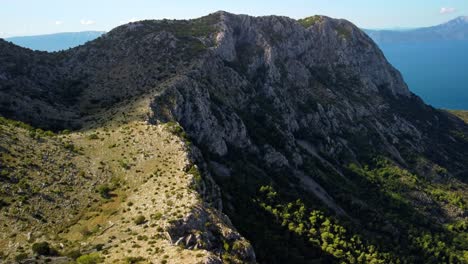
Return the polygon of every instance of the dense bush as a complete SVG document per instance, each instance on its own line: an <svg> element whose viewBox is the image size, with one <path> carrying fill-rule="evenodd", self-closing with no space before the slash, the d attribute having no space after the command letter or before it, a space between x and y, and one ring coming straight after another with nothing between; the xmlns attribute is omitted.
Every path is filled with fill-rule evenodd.
<svg viewBox="0 0 468 264"><path fill-rule="evenodd" d="M186 172L189 174L193 175L194 179L194 185L196 185L192 187L197 188L201 185L202 181L203 180L200 172L196 165L192 165L188 171Z"/></svg>
<svg viewBox="0 0 468 264"><path fill-rule="evenodd" d="M99 185L97 189L99 194L100 194L102 198L107 199L111 198L111 193L112 189L109 185L105 184L103 185Z"/></svg>
<svg viewBox="0 0 468 264"><path fill-rule="evenodd" d="M99 139L99 136L96 134L94 133L89 135L88 134L87 139L91 140L95 140Z"/></svg>
<svg viewBox="0 0 468 264"><path fill-rule="evenodd" d="M138 225L144 224L146 222L146 218L142 215L140 215L136 217L134 221L135 224Z"/></svg>
<svg viewBox="0 0 468 264"><path fill-rule="evenodd" d="M18 262L20 262L28 258L28 254L24 253L20 253L15 256L15 260Z"/></svg>
<svg viewBox="0 0 468 264"><path fill-rule="evenodd" d="M56 250L51 247L50 246L48 242L40 242L38 243L34 243L32 246L32 250L35 254L40 255L49 256L53 256L58 255L58 254L57 250Z"/></svg>
<svg viewBox="0 0 468 264"><path fill-rule="evenodd" d="M131 167L128 163L128 162L124 160L120 160L119 163L120 166L126 170L130 169Z"/></svg>
<svg viewBox="0 0 468 264"><path fill-rule="evenodd" d="M79 264L95 264L103 262L103 260L99 253L90 253L92 254L83 255L78 258L77 258L76 262Z"/></svg>
<svg viewBox="0 0 468 264"><path fill-rule="evenodd" d="M188 144L190 144L190 142L189 138L187 134L184 130L181 125L175 122L169 122L165 124L167 125L166 126L169 131L170 132L183 140Z"/></svg>

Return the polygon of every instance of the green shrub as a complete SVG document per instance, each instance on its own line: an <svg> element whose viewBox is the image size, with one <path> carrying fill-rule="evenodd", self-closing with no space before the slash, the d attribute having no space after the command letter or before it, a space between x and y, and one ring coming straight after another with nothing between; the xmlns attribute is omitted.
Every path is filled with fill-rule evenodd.
<svg viewBox="0 0 468 264"><path fill-rule="evenodd" d="M228 242L224 240L223 241L223 247L226 252L229 252L230 250L230 246Z"/></svg>
<svg viewBox="0 0 468 264"><path fill-rule="evenodd" d="M189 169L190 170L186 173L191 174L194 176L195 184L198 188L202 182L202 178L201 174L196 165L194 165Z"/></svg>
<svg viewBox="0 0 468 264"><path fill-rule="evenodd" d="M173 134L182 139L188 144L190 143L190 141L187 134L184 130L180 124L171 121L171 122L166 123L166 125L169 131Z"/></svg>
<svg viewBox="0 0 468 264"><path fill-rule="evenodd" d="M99 253L90 253L92 254L83 255L78 258L77 258L76 262L79 264L95 264L103 262L103 260Z"/></svg>
<svg viewBox="0 0 468 264"><path fill-rule="evenodd" d="M48 242L40 242L38 243L34 243L32 246L32 250L35 254L39 255L50 256L58 255L58 253L55 249L51 248Z"/></svg>
<svg viewBox="0 0 468 264"><path fill-rule="evenodd" d="M97 189L99 194L100 194L102 198L107 199L111 198L111 194L112 188L110 187L106 184L102 185L99 185Z"/></svg>
<svg viewBox="0 0 468 264"><path fill-rule="evenodd" d="M123 160L120 160L119 163L119 165L123 168L127 170L130 169L131 166L128 164L129 163Z"/></svg>
<svg viewBox="0 0 468 264"><path fill-rule="evenodd" d="M49 130L47 132L46 130L43 134L48 137L51 137L55 135L54 132L53 132Z"/></svg>
<svg viewBox="0 0 468 264"><path fill-rule="evenodd" d="M139 235L136 237L138 238L136 239L141 241L142 240L147 241L148 240L148 236L144 235Z"/></svg>
<svg viewBox="0 0 468 264"><path fill-rule="evenodd" d="M307 28L321 21L323 19L319 16L310 16L312 17L308 17L301 19L299 19L298 22L300 24L304 27Z"/></svg>
<svg viewBox="0 0 468 264"><path fill-rule="evenodd" d="M136 225L140 225L146 222L146 218L142 215L139 215L134 221L134 222Z"/></svg>
<svg viewBox="0 0 468 264"><path fill-rule="evenodd" d="M163 216L161 212L158 212L154 214L150 217L155 220L160 220L162 217Z"/></svg>
<svg viewBox="0 0 468 264"><path fill-rule="evenodd" d="M64 148L76 153L80 152L79 151L74 144L70 143L65 143L64 146Z"/></svg>
<svg viewBox="0 0 468 264"><path fill-rule="evenodd" d="M87 138L87 139L91 140L95 140L99 139L98 135L93 133L93 134L88 135Z"/></svg>
<svg viewBox="0 0 468 264"><path fill-rule="evenodd" d="M15 260L18 262L22 261L28 258L28 254L24 253L21 253L15 256Z"/></svg>

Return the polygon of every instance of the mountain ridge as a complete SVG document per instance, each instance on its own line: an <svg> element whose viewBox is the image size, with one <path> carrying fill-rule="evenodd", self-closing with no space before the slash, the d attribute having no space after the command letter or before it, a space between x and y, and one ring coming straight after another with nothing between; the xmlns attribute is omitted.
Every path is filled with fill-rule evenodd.
<svg viewBox="0 0 468 264"><path fill-rule="evenodd" d="M64 32L48 34L28 36L23 36L9 37L4 40L9 41L23 47L32 49L33 50L39 50L43 51L54 52L71 48L81 45L98 37L105 33L104 31L83 31L79 32Z"/></svg>
<svg viewBox="0 0 468 264"><path fill-rule="evenodd" d="M419 42L457 40L468 40L468 16L461 16L446 22L438 25L407 30L403 31L387 30L377 30L365 29L365 32L375 41L380 44L391 43Z"/></svg>
<svg viewBox="0 0 468 264"><path fill-rule="evenodd" d="M467 80L462 69L466 67L466 55L468 40L468 25L466 17L460 17L436 26L404 31L394 31L390 30L374 31L370 30L366 31L373 40L378 43L389 61L402 72L412 91L420 96L429 104L442 109L467 109L466 98L468 98L465 87Z"/></svg>
<svg viewBox="0 0 468 264"><path fill-rule="evenodd" d="M253 243L255 254L246 245L244 252L230 244L219 246L221 251L267 263L305 263L309 261L375 263L463 261L463 224L466 219L466 184L468 141L468 125L449 113L434 109L410 92L399 72L391 66L373 41L357 27L346 21L319 16L298 20L275 16L257 17L219 12L194 20L139 21L118 27L98 39L68 51L52 54L31 52L0 41L0 114L48 129L98 129L118 115L123 125L127 122L143 122L149 126L178 123L174 131L183 139L189 140L194 163L198 166L204 187L199 192L205 202L226 213L240 233Z"/></svg>

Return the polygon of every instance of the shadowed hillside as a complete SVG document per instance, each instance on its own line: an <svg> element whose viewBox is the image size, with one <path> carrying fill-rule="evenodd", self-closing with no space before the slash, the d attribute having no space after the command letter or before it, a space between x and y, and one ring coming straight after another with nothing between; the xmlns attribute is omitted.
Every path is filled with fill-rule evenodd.
<svg viewBox="0 0 468 264"><path fill-rule="evenodd" d="M207 263L431 263L463 263L467 256L466 218L468 158L468 125L451 113L434 109L410 92L399 72L390 65L374 42L363 32L348 21L316 16L298 20L277 16L254 17L220 12L190 20L148 20L123 25L87 44L67 51L50 54L26 50L5 42L0 43L0 114L54 132L70 129L71 135L52 136L51 145L69 140L78 150L77 161L70 161L69 167L93 172L88 181L78 180L82 186L107 185L92 196L92 188L79 194L97 199L89 209L85 203L76 204L87 208L74 226L66 224L66 231L51 231L54 248L63 241L103 244L102 252L89 246L84 253L97 254L106 261L159 261L166 263L200 262ZM69 160L74 157L64 145L57 153L58 160ZM5 212L13 208L28 213L18 201L7 201ZM90 238L77 231L86 226L91 229L99 225ZM17 244L31 257L30 244L40 239ZM23 135L18 147L37 144ZM8 187L8 196L17 195L24 189ZM126 260L122 256L135 252L142 258ZM18 174L22 167L11 165L8 170ZM61 177L77 178L73 173L56 173ZM112 176L122 180L119 186L113 184ZM16 216L15 211L8 214L8 223ZM48 228L46 224L38 223L36 228ZM17 232L27 237L27 229ZM10 249L7 258L14 258ZM15 241L10 234L5 239Z"/></svg>

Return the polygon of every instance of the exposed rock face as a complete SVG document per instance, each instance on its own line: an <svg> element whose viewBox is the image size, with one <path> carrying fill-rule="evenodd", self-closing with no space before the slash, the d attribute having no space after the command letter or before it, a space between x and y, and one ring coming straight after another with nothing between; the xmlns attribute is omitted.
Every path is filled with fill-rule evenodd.
<svg viewBox="0 0 468 264"><path fill-rule="evenodd" d="M361 88L376 92L379 86L386 86L392 93L409 96L410 93L397 71L390 66L374 43L360 30L350 23L344 20L337 20L326 17L321 17L312 26L305 28L292 19L284 17L271 17L255 18L247 16L234 16L222 12L222 30L217 36L218 45L215 51L226 61L236 61L243 52L237 49L245 45L258 48L257 60L251 62L249 69L253 73L264 65L268 68L268 75L271 83L280 82L283 74L282 63L287 69L287 77L298 85L305 87L309 86L308 79L308 69L312 67L322 67L335 72L336 67L345 67L351 74L358 75L364 84Z"/></svg>
<svg viewBox="0 0 468 264"><path fill-rule="evenodd" d="M141 97L148 101L145 118L151 123L178 121L193 141L194 158L206 176L201 192L216 208L225 208L233 217L253 199L239 200L240 192L251 192L262 183L273 182L290 192L313 196L337 214L360 224L358 214L362 211L383 215L378 208L371 208L354 193L343 193L356 187L359 180L348 175L349 164L365 165L376 157L383 157L404 168L428 176L432 180L448 179L454 175L463 178L468 170L468 126L450 114L429 107L409 91L399 72L388 63L379 49L363 32L347 21L319 16L298 21L283 16L253 17L219 12L197 20L185 21L143 21L119 27L95 41L67 52L52 54L34 53L0 42L0 108L0 113L47 127L65 127L76 126L93 120L98 112L105 108L113 114L121 114L121 105L131 105ZM190 218L175 230L171 230L173 243L182 243L189 247L199 247L202 240L187 232L198 224ZM255 259L250 247L235 247L246 260ZM230 183L222 185L223 207L220 203L220 192L210 175L217 181ZM358 209L349 213L343 207L350 204ZM461 218L463 213L442 220ZM386 230L395 230L391 223ZM414 196L425 197L418 192ZM11 63L20 60L23 64ZM398 232L393 232L398 241ZM233 231L233 237L240 235Z"/></svg>
<svg viewBox="0 0 468 264"><path fill-rule="evenodd" d="M154 119L177 119L198 144L214 155L225 156L231 146L262 155L266 163L272 166L297 168L303 164L302 149L298 141L304 139L321 153L313 156L323 156L339 167L349 161L359 161L363 148L375 148L404 166L408 161L401 151L411 151L417 153L431 152L439 163L453 164L451 168L464 170L462 154L449 160L445 153L448 147L440 144L440 151L433 152L433 137L440 137L427 133L443 123L445 131L464 126L460 121L424 105L418 97L410 93L400 74L387 62L379 49L364 33L347 21L318 16L315 23L306 28L294 20L284 17L251 17L220 12L219 32L215 36L216 44L208 50L199 62L199 66L183 77L176 80L153 100ZM448 133L441 141L454 143Z"/></svg>
<svg viewBox="0 0 468 264"><path fill-rule="evenodd" d="M234 231L230 220L224 215L212 210L210 212L205 208L196 208L192 213L180 221L171 225L168 229L168 233L172 242L176 245L190 249L205 249L218 255L222 255L223 249L219 246L225 243L232 246L236 245L237 252L233 252L236 257L244 263L255 263L255 254L249 242L236 231ZM212 263L223 263L220 258ZM219 239L225 239L223 242Z"/></svg>
<svg viewBox="0 0 468 264"><path fill-rule="evenodd" d="M425 105L418 97L409 91L399 72L390 65L375 44L361 31L347 21L320 17L315 18L315 22L306 27L297 21L283 17L251 17L220 13L219 33L214 34L215 44L198 60L198 66L189 71L183 78L174 79L172 83L151 101L152 120L178 120L204 155L200 162L209 164L207 168L222 185L224 207L230 216L236 218L235 224L243 225L249 237L255 237L259 231L249 230L250 220L243 220L250 214L238 216L249 199L239 201L239 193L255 187L257 179L265 184L275 182L288 191L297 190L312 194L338 215L352 219L366 226L366 220L360 218L359 214L343 207L349 203L360 210L378 212L378 208L370 206L354 193L347 193L345 186L355 186L356 178L349 177L348 164L367 164L376 157L384 157L428 179L441 182L451 181L453 175L467 175L468 143L465 138L468 128L461 120ZM443 223L464 219L464 212L450 209L444 213L421 208L435 208L433 200L421 202L418 197L427 197L423 191L419 190L409 196L412 204L435 222ZM388 222L382 215L382 227L395 239L406 237L395 222ZM264 255L261 260L279 261ZM441 167L448 170L437 170Z"/></svg>
<svg viewBox="0 0 468 264"><path fill-rule="evenodd" d="M0 74L3 78L0 88L0 108L2 113L11 117L25 121L38 126L56 129L61 129L80 126L82 117L88 117L127 99L151 92L163 87L165 82L190 66L190 61L195 59L198 52L192 45L194 40L177 40L174 35L163 30L166 27L171 27L172 21L147 22L124 25L88 44L67 51L55 53L35 52L15 46L0 39Z"/></svg>

